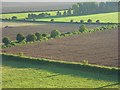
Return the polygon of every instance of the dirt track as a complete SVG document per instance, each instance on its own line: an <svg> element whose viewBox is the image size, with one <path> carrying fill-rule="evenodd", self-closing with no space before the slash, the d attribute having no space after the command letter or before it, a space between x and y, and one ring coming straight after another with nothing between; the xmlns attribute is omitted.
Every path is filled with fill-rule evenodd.
<svg viewBox="0 0 120 90"><path fill-rule="evenodd" d="M10 48L7 48L3 50L4 52L11 53L15 53L24 52L25 55L35 57L41 57L50 59L61 60L69 61L80 62L83 60L87 60L92 64L96 64L110 66L118 66L118 30L107 30L109 31L105 31L93 33L89 33L81 35L66 37L67 38L62 38L51 40L44 42L37 43L35 44L31 44L23 46L18 46Z"/></svg>

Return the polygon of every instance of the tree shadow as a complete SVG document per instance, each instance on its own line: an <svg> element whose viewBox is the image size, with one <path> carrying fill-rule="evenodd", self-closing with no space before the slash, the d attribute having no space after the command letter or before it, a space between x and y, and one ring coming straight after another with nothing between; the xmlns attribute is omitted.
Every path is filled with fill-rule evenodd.
<svg viewBox="0 0 120 90"><path fill-rule="evenodd" d="M25 58L11 57L7 57L3 56L2 61L2 65L4 66L8 66L14 68L33 68L37 70L40 70L41 69L56 73L55 75L47 76L46 78L54 77L60 75L69 75L73 76L86 78L89 79L101 80L112 81L118 82L118 75L117 73L113 74L113 72L107 73L109 72L105 73L103 70L104 73L102 73L102 72L92 68L90 70L89 66L86 70L86 66L85 68L83 67L71 65L65 65L61 63L58 63L39 60L28 60Z"/></svg>
<svg viewBox="0 0 120 90"><path fill-rule="evenodd" d="M112 86L116 85L120 85L120 83L116 83L108 85L107 85L100 87L99 87L95 89L100 89ZM118 88L119 88L119 87L118 86Z"/></svg>

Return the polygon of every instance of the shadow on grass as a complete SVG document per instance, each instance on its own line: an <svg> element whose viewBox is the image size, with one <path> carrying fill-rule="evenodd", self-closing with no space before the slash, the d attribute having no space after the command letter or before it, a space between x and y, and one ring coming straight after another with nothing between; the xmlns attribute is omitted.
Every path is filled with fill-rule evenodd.
<svg viewBox="0 0 120 90"><path fill-rule="evenodd" d="M95 89L100 89L112 86L116 85L120 85L119 83L115 83L113 84L107 85L100 87L99 87Z"/></svg>
<svg viewBox="0 0 120 90"><path fill-rule="evenodd" d="M113 72L109 71L109 73L105 73L105 70L103 74L102 71L100 71L96 70L98 69L82 67L79 65L80 66L68 65L60 64L52 62L49 62L37 60L28 60L24 58L13 57L7 56L9 57L3 56L3 60L2 65L4 66L8 66L14 68L32 68L38 70L42 69L45 70L56 73L55 75L49 76L45 78L47 78L54 77L60 75L69 75L73 76L86 78L91 79L100 80L113 81L118 82L118 73L113 74ZM108 72L107 70L106 72Z"/></svg>

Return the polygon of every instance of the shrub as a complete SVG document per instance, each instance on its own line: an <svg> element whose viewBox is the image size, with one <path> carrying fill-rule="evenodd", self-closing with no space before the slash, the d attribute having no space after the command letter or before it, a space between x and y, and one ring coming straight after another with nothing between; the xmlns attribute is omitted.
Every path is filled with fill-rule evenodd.
<svg viewBox="0 0 120 90"><path fill-rule="evenodd" d="M17 34L16 39L18 42L22 42L25 38L22 34Z"/></svg>
<svg viewBox="0 0 120 90"><path fill-rule="evenodd" d="M34 34L30 34L26 36L26 41L29 42L33 42L37 40L37 38Z"/></svg>
<svg viewBox="0 0 120 90"><path fill-rule="evenodd" d="M92 23L92 20L90 19L89 18L87 22L89 23Z"/></svg>
<svg viewBox="0 0 120 90"><path fill-rule="evenodd" d="M85 25L81 25L79 28L79 32L83 33L83 32L87 30L86 26Z"/></svg>
<svg viewBox="0 0 120 90"><path fill-rule="evenodd" d="M100 23L100 20L96 20L96 23Z"/></svg>
<svg viewBox="0 0 120 90"><path fill-rule="evenodd" d="M52 22L54 22L54 19L49 20Z"/></svg>
<svg viewBox="0 0 120 90"><path fill-rule="evenodd" d="M17 20L17 17L16 16L12 16L12 20Z"/></svg>
<svg viewBox="0 0 120 90"><path fill-rule="evenodd" d="M37 40L39 40L43 38L42 34L41 34L37 32L36 31L35 35L37 38Z"/></svg>
<svg viewBox="0 0 120 90"><path fill-rule="evenodd" d="M65 33L63 33L60 35L65 37L66 36Z"/></svg>
<svg viewBox="0 0 120 90"><path fill-rule="evenodd" d="M84 20L80 20L80 23L84 23Z"/></svg>
<svg viewBox="0 0 120 90"><path fill-rule="evenodd" d="M43 37L47 37L47 33L43 33L42 35Z"/></svg>
<svg viewBox="0 0 120 90"><path fill-rule="evenodd" d="M55 38L60 36L61 34L62 33L58 30L53 30L51 33L51 37Z"/></svg>
<svg viewBox="0 0 120 90"><path fill-rule="evenodd" d="M2 41L4 44L5 45L11 44L9 43L11 42L10 39L8 37L4 37L2 40Z"/></svg>
<svg viewBox="0 0 120 90"><path fill-rule="evenodd" d="M70 20L71 24L73 21L74 20Z"/></svg>
<svg viewBox="0 0 120 90"><path fill-rule="evenodd" d="M16 46L16 42L11 42L10 45L15 46Z"/></svg>
<svg viewBox="0 0 120 90"><path fill-rule="evenodd" d="M71 32L65 32L67 33L63 33L68 36L74 34Z"/></svg>
<svg viewBox="0 0 120 90"><path fill-rule="evenodd" d="M77 34L81 33L77 30L75 31L73 31L72 34Z"/></svg>
<svg viewBox="0 0 120 90"><path fill-rule="evenodd" d="M84 65L88 65L88 60L83 60L82 63Z"/></svg>
<svg viewBox="0 0 120 90"><path fill-rule="evenodd" d="M48 38L46 37L44 37L43 40L48 40Z"/></svg>

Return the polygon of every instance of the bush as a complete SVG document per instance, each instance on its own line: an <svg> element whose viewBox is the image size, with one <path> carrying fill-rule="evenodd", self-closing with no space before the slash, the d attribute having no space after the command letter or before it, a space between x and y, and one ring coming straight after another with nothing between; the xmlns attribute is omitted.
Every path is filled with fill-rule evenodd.
<svg viewBox="0 0 120 90"><path fill-rule="evenodd" d="M65 33L62 33L61 36L65 37L66 36Z"/></svg>
<svg viewBox="0 0 120 90"><path fill-rule="evenodd" d="M87 22L89 23L92 23L92 20L90 19L89 18Z"/></svg>
<svg viewBox="0 0 120 90"><path fill-rule="evenodd" d="M49 20L52 22L54 22L54 19Z"/></svg>
<svg viewBox="0 0 120 90"><path fill-rule="evenodd" d="M43 38L42 34L41 34L37 32L36 31L35 35L37 38L37 40L39 40Z"/></svg>
<svg viewBox="0 0 120 90"><path fill-rule="evenodd" d="M70 20L71 24L73 21L74 20Z"/></svg>
<svg viewBox="0 0 120 90"><path fill-rule="evenodd" d="M53 30L51 33L51 37L55 38L60 36L61 34L62 33L58 30Z"/></svg>
<svg viewBox="0 0 120 90"><path fill-rule="evenodd" d="M85 25L81 25L79 28L79 32L83 33L83 32L87 30L86 26Z"/></svg>
<svg viewBox="0 0 120 90"><path fill-rule="evenodd" d="M96 23L100 23L100 20L96 20Z"/></svg>
<svg viewBox="0 0 120 90"><path fill-rule="evenodd" d="M73 35L73 33L71 32L65 32L67 33L63 33L68 36Z"/></svg>
<svg viewBox="0 0 120 90"><path fill-rule="evenodd" d="M16 40L19 42L21 42L26 38L21 34L17 34Z"/></svg>
<svg viewBox="0 0 120 90"><path fill-rule="evenodd" d="M73 31L72 34L77 34L81 33L77 30L75 31Z"/></svg>
<svg viewBox="0 0 120 90"><path fill-rule="evenodd" d="M12 16L12 20L17 20L17 17L16 16Z"/></svg>
<svg viewBox="0 0 120 90"><path fill-rule="evenodd" d="M16 42L11 42L10 45L12 46L16 46L17 45Z"/></svg>
<svg viewBox="0 0 120 90"><path fill-rule="evenodd" d="M33 42L37 40L37 38L34 34L30 34L26 36L26 41L29 42Z"/></svg>
<svg viewBox="0 0 120 90"><path fill-rule="evenodd" d="M10 39L8 37L4 37L2 40L2 41L4 44L5 45L11 44L9 43L11 42Z"/></svg>
<svg viewBox="0 0 120 90"><path fill-rule="evenodd" d="M47 33L43 33L42 35L43 37L47 37Z"/></svg>
<svg viewBox="0 0 120 90"><path fill-rule="evenodd" d="M80 20L80 23L84 23L84 20Z"/></svg>
<svg viewBox="0 0 120 90"><path fill-rule="evenodd" d="M84 65L88 65L88 60L83 60L82 63Z"/></svg>

